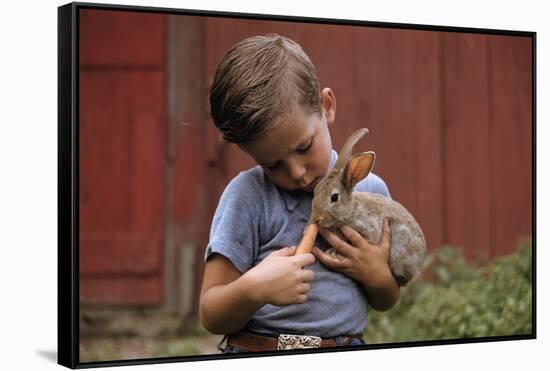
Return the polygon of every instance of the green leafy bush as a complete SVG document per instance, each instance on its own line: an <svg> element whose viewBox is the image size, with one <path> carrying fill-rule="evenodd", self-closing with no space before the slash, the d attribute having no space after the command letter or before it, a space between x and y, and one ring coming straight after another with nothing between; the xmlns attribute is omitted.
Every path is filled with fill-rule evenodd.
<svg viewBox="0 0 550 371"><path fill-rule="evenodd" d="M532 334L532 256L531 239L525 239L515 253L480 266L466 263L459 249L447 247L441 248L429 256L426 263L426 278L411 283L401 290L401 298L394 308L386 312L377 312L371 309L369 313L369 321L365 334L368 344L495 336L525 334Z"/></svg>

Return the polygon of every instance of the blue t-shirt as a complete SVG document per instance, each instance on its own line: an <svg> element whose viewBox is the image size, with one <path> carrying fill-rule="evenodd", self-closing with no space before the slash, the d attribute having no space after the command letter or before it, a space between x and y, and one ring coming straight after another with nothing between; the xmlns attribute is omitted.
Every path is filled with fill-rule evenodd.
<svg viewBox="0 0 550 371"><path fill-rule="evenodd" d="M217 253L229 259L241 273L248 271L272 252L283 247L297 245L301 239L304 228L310 216L313 194L300 191L287 191L275 185L265 174L260 165L239 174L228 184L221 197L211 225L210 240L205 252L205 262L212 253ZM346 275L329 270L320 262L305 267L315 272L315 276L306 303L284 306L265 305L256 312L246 326L247 330L270 335L287 334L300 334L324 337L331 337L364 333L367 317L366 295L363 286ZM355 190L381 194L390 197L389 191L383 180L372 172L368 177L357 184ZM319 234L315 245L324 250L330 247ZM337 153L332 151L331 168L337 160Z"/></svg>

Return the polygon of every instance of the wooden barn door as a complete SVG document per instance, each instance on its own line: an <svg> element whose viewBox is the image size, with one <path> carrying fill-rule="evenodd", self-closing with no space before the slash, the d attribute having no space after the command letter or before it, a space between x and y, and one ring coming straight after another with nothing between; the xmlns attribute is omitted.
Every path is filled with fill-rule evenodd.
<svg viewBox="0 0 550 371"><path fill-rule="evenodd" d="M164 205L166 133L165 116L165 16L122 11L82 10L80 14L80 65L79 140L80 182L79 186L80 254L80 298L82 303L124 306L157 306L163 302L163 281Z"/></svg>

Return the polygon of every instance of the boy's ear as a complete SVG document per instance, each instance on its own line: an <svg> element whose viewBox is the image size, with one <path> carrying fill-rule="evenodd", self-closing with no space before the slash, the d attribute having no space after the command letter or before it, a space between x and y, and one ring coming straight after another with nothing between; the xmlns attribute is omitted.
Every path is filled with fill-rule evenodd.
<svg viewBox="0 0 550 371"><path fill-rule="evenodd" d="M334 92L330 88L326 87L321 92L321 105L327 119L327 123L330 125L335 121L336 105L336 100Z"/></svg>
<svg viewBox="0 0 550 371"><path fill-rule="evenodd" d="M374 165L376 156L374 152L370 151L356 154L351 157L347 163L344 168L342 181L345 189L351 192L357 183L368 176Z"/></svg>

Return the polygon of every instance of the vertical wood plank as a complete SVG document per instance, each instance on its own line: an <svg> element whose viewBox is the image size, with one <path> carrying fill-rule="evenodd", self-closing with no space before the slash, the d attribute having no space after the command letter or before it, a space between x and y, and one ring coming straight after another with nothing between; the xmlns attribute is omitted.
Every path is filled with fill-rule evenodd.
<svg viewBox="0 0 550 371"><path fill-rule="evenodd" d="M492 113L491 128L491 145L493 193L492 202L494 213L493 231L495 238L493 256L509 253L517 247L519 238L530 234L532 230L532 101L532 50L531 39L526 37L498 36L489 36L491 98L490 105Z"/></svg>
<svg viewBox="0 0 550 371"><path fill-rule="evenodd" d="M212 173L209 161L211 155L207 146L209 129L208 87L205 76L206 49L205 44L206 18L191 16L172 16L170 20L169 59L169 126L170 130L168 171L170 182L168 192L166 233L168 241L165 262L167 282L167 288L171 293L167 304L184 316L197 309L204 265L203 260L203 251L207 244L212 214L210 207L210 197L217 172Z"/></svg>
<svg viewBox="0 0 550 371"><path fill-rule="evenodd" d="M448 244L465 249L466 258L484 258L490 255L492 241L491 236L490 181L488 88L487 73L487 40L485 35L443 33L444 88L443 97L444 106L445 158L446 240Z"/></svg>
<svg viewBox="0 0 550 371"><path fill-rule="evenodd" d="M415 138L417 155L416 162L417 183L416 208L411 210L424 232L429 252L438 249L444 243L443 236L445 218L443 206L444 192L443 188L444 166L443 146L442 105L442 93L441 38L439 33L427 32L421 32L416 36L414 64L415 72L414 91L412 97L416 110L414 119L416 123Z"/></svg>
<svg viewBox="0 0 550 371"><path fill-rule="evenodd" d="M361 36L358 40L362 47L356 48L357 82L355 93L361 111L355 113L364 116L363 120L371 132L367 141L368 147L377 153L377 163L373 171L381 176L386 180L393 197L412 211L416 210L417 178L416 166L417 154L415 110L413 97L415 80L413 63L414 43L414 35L401 30L370 28L360 29Z"/></svg>

